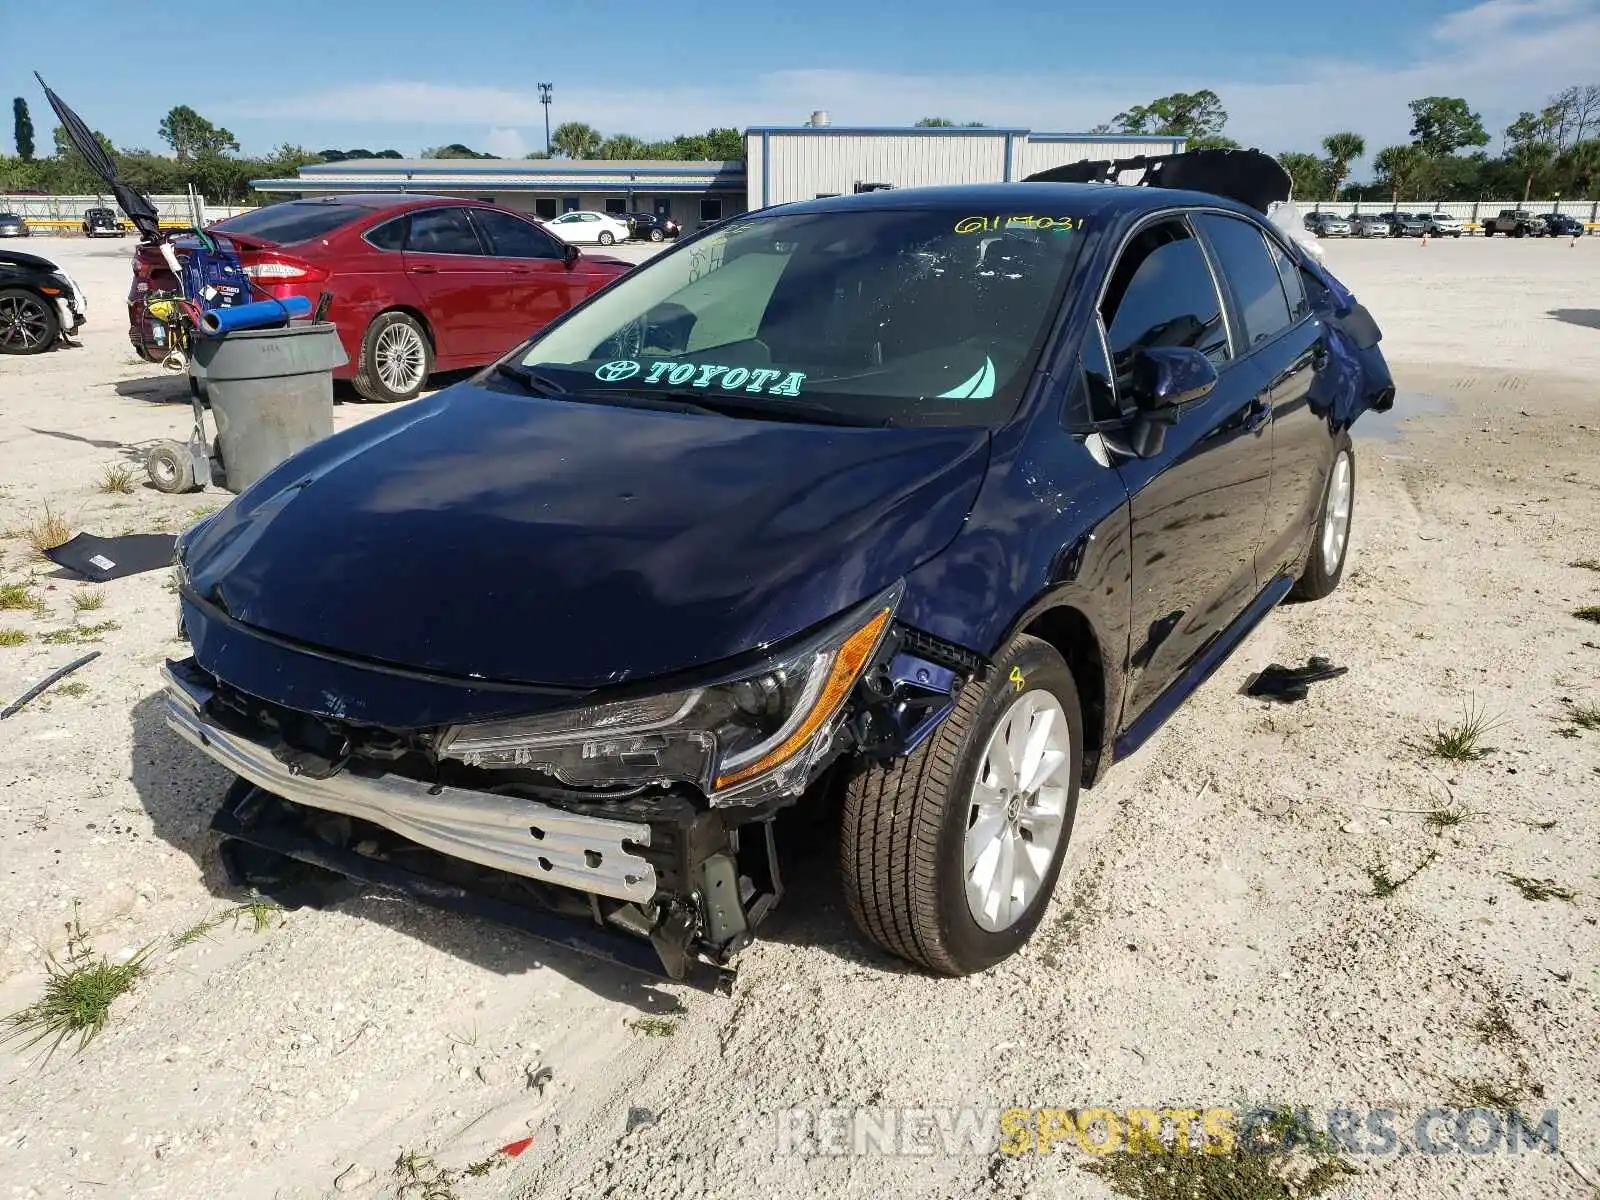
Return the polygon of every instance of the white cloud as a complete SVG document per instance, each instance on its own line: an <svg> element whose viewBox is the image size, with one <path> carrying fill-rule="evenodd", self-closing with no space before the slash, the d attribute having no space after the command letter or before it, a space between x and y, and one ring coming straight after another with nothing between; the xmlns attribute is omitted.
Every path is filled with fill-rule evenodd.
<svg viewBox="0 0 1600 1200"><path fill-rule="evenodd" d="M1241 142L1274 151L1310 147L1336 128L1358 130L1373 149L1409 136L1408 100L1433 94L1465 96L1495 135L1521 110L1535 108L1563 85L1594 81L1600 59L1600 0L1486 0L1443 17L1394 65L1322 56L1320 33L1286 33L1284 54L1266 66L1243 67L1236 78L1212 63L1198 62L1188 76L1123 71L1104 75L993 76L897 75L821 69L791 69L759 74L737 84L557 88L551 120L584 120L607 133L626 132L648 138L721 126L802 123L813 109L829 109L835 124L900 124L928 114L1055 131L1082 131L1130 105L1176 90L1214 88L1230 114L1227 132ZM417 126L416 142L438 141L430 126L490 127L507 146L524 143L523 130L541 145L545 113L534 90L389 81L354 85L236 109L237 115L287 120Z"/></svg>
<svg viewBox="0 0 1600 1200"><path fill-rule="evenodd" d="M525 157L529 150L529 146L519 129L501 127L491 129L484 139L484 148L487 153L502 158L519 159Z"/></svg>

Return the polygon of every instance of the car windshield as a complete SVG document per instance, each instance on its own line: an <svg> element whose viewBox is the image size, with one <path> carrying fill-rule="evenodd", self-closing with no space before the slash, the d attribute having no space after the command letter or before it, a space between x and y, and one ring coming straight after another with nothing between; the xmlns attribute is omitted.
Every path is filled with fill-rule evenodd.
<svg viewBox="0 0 1600 1200"><path fill-rule="evenodd" d="M871 209L737 218L623 276L586 306L512 354L523 369L572 393L605 393L738 406L752 416L805 412L819 419L904 425L993 425L1004 421L1014 409L1047 334L1065 280L1083 240L1083 218L1074 214L974 214L962 209Z"/></svg>
<svg viewBox="0 0 1600 1200"><path fill-rule="evenodd" d="M367 206L350 204L324 199L318 199L274 204L222 220L209 227L212 231L243 236L286 245L321 237L346 224L375 211Z"/></svg>

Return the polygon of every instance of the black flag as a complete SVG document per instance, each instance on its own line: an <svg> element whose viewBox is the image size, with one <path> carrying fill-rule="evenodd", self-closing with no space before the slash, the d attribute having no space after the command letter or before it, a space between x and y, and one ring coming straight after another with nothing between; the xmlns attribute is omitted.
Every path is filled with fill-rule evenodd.
<svg viewBox="0 0 1600 1200"><path fill-rule="evenodd" d="M36 71L35 76L74 146L82 155L92 170L103 179L121 209L130 219L147 241L161 240L158 211L149 199L121 182L114 162L92 130L46 84Z"/></svg>

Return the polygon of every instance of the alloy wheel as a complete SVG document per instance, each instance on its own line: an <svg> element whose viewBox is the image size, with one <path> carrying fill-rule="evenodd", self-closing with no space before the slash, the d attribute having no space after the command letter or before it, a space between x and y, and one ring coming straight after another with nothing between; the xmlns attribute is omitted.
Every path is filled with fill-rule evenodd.
<svg viewBox="0 0 1600 1200"><path fill-rule="evenodd" d="M1060 703L1052 693L1039 688L1017 698L995 726L972 789L963 847L963 878L968 908L977 925L990 932L1001 932L1020 920L1036 899L1059 846L1070 784L1063 776L1071 762L1070 727Z"/></svg>
<svg viewBox="0 0 1600 1200"><path fill-rule="evenodd" d="M15 351L29 350L42 344L48 336L50 328L49 316L43 302L31 296L13 295L0 298L0 345Z"/></svg>
<svg viewBox="0 0 1600 1200"><path fill-rule="evenodd" d="M1334 464L1325 506L1321 539L1322 571L1331 576L1338 570L1344 555L1350 526L1353 495L1351 461L1348 452L1341 451Z"/></svg>
<svg viewBox="0 0 1600 1200"><path fill-rule="evenodd" d="M412 326L403 322L395 322L385 327L379 334L374 350L374 360L378 376L388 389L397 395L407 395L420 386L426 357L426 350L419 332Z"/></svg>

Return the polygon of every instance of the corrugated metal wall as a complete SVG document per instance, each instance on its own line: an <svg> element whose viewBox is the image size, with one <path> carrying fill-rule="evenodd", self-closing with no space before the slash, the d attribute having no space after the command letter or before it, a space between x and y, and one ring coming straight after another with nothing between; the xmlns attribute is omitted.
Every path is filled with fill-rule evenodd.
<svg viewBox="0 0 1600 1200"><path fill-rule="evenodd" d="M1013 178L1021 179L1030 174L1054 167L1087 160L1107 160L1133 157L1143 154L1167 154L1181 148L1169 137L1136 142L1122 141L1086 141L1058 140L1043 135L1017 140Z"/></svg>
<svg viewBox="0 0 1600 1200"><path fill-rule="evenodd" d="M883 182L898 187L1002 180L1005 172L1006 134L1000 130L978 135L963 133L950 135L878 133L769 133L765 165L761 135L753 136L747 175L753 208L763 203L763 165L771 172L764 198L769 205L813 198L820 194L849 194L857 182Z"/></svg>

